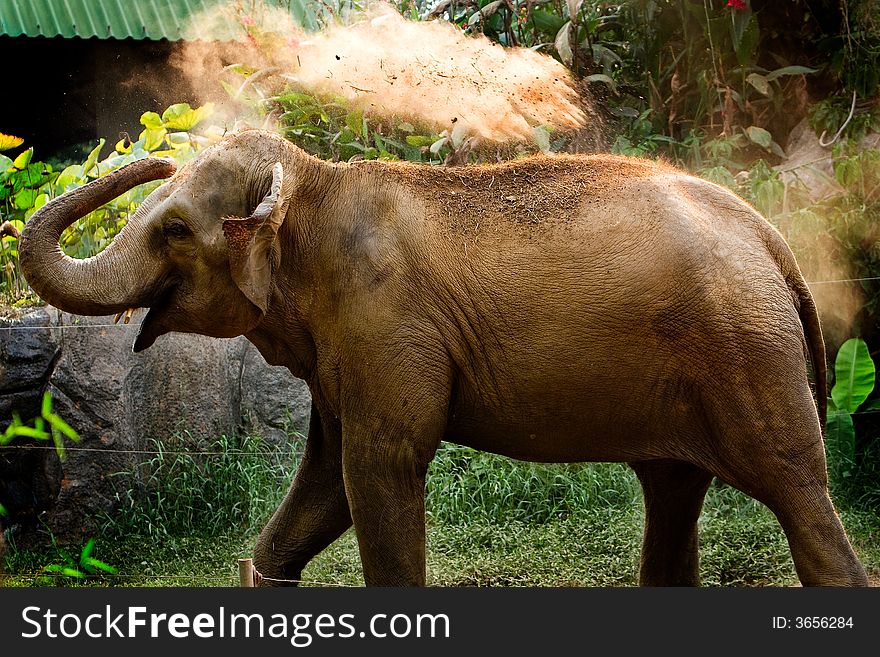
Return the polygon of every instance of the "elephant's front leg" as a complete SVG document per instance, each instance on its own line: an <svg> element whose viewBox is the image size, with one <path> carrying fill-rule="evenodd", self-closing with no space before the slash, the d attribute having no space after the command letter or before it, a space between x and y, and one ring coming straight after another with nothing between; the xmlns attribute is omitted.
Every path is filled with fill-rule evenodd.
<svg viewBox="0 0 880 657"><path fill-rule="evenodd" d="M346 432L344 454L345 484L358 541L365 582L368 586L425 586L425 477L429 463L439 442L439 436L434 437L390 430L359 436L350 440Z"/></svg>
<svg viewBox="0 0 880 657"><path fill-rule="evenodd" d="M352 402L343 415L343 466L345 485L359 546L365 582L369 586L425 586L425 481L427 470L445 431L449 394L448 380L445 373L429 372L426 364L410 371L385 375L386 388L361 386L361 397L347 396ZM416 382L411 379L414 370L422 376Z"/></svg>
<svg viewBox="0 0 880 657"><path fill-rule="evenodd" d="M278 585L283 583L270 580L299 580L306 564L350 527L352 522L343 482L341 439L339 430L323 424L318 411L313 403L305 453L289 492L259 536L255 549L254 566L264 576L263 585Z"/></svg>

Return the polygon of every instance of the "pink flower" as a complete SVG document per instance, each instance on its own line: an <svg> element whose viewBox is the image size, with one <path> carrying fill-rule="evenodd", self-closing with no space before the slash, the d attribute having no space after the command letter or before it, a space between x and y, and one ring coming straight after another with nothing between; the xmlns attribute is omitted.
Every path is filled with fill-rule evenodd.
<svg viewBox="0 0 880 657"><path fill-rule="evenodd" d="M735 11L745 11L748 9L748 5L746 4L745 0L728 0L727 7L732 9Z"/></svg>
<svg viewBox="0 0 880 657"><path fill-rule="evenodd" d="M246 26L256 25L255 24L255 19L249 15L245 15L241 17L241 23Z"/></svg>

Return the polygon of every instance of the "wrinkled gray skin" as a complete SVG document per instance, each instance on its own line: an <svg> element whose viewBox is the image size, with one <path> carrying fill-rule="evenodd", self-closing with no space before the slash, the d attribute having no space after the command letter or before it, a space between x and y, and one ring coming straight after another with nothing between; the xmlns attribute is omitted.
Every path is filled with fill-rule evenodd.
<svg viewBox="0 0 880 657"><path fill-rule="evenodd" d="M258 538L254 566L269 578L298 579L308 561L354 524L367 585L423 585L425 581L425 471L442 439L522 459L546 462L626 461L635 469L645 493L646 523L639 581L645 585L698 585L697 518L713 475L765 503L777 516L788 538L799 579L809 585L866 585L866 578L828 497L820 415L811 396L806 355L813 360L820 401L825 395L825 355L815 306L791 253L775 230L742 201L721 188L662 165L607 156L543 158L494 166L444 169L385 163L336 164L320 162L274 135L250 130L222 141L153 193L106 251L87 261L70 260L57 247L59 232L89 210L143 181L171 175L173 166L158 159L134 165L47 204L30 222L21 242L21 263L28 281L47 302L73 313L108 314L139 306L151 307L134 347L141 351L169 330L223 337L247 335L269 363L286 366L309 384L314 407L305 455L288 495Z"/></svg>

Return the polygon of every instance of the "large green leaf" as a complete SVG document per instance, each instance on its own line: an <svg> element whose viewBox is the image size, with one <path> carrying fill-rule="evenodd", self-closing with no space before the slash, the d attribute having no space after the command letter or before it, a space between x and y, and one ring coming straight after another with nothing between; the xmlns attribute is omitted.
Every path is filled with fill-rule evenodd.
<svg viewBox="0 0 880 657"><path fill-rule="evenodd" d="M19 146L25 141L22 138L15 136L0 133L0 151L10 150Z"/></svg>
<svg viewBox="0 0 880 657"><path fill-rule="evenodd" d="M75 184L79 185L84 182L82 178L83 175L82 166L74 164L75 165L70 165L63 170L56 180L55 183L60 194L67 191L69 186Z"/></svg>
<svg viewBox="0 0 880 657"><path fill-rule="evenodd" d="M98 161L101 150L105 144L106 140L101 138L96 147L90 152L82 168L83 175L91 173ZM93 173L97 175L97 171Z"/></svg>
<svg viewBox="0 0 880 657"><path fill-rule="evenodd" d="M825 438L828 461L835 469L843 465L854 462L855 454L855 432L852 418L849 412L837 410L830 413L827 418Z"/></svg>
<svg viewBox="0 0 880 657"><path fill-rule="evenodd" d="M760 31L757 20L752 15L739 37L735 50L737 60L741 66L745 67L750 63L760 38Z"/></svg>
<svg viewBox="0 0 880 657"><path fill-rule="evenodd" d="M158 130L163 128L163 121L159 114L155 112L148 111L142 114L140 120L141 124L145 126L146 129L151 130Z"/></svg>
<svg viewBox="0 0 880 657"><path fill-rule="evenodd" d="M857 338L853 338L846 341L840 348L837 355L835 365L835 383L830 394L838 409L851 413L855 412L873 390L875 382L875 366L865 342Z"/></svg>
<svg viewBox="0 0 880 657"><path fill-rule="evenodd" d="M560 15L539 9L535 9L532 13L532 20L536 29L551 36L556 35L566 22Z"/></svg>
<svg viewBox="0 0 880 657"><path fill-rule="evenodd" d="M36 199L39 194L38 190L29 188L25 188L16 193L14 199L14 205L16 209L23 210L28 210L33 206Z"/></svg>
<svg viewBox="0 0 880 657"><path fill-rule="evenodd" d="M749 126L746 130L747 135L751 141L765 148L769 148L769 147L773 140L771 134L766 130L757 126Z"/></svg>
<svg viewBox="0 0 880 657"><path fill-rule="evenodd" d="M768 81L772 81L784 75L803 75L817 72L818 69L809 68L804 66L787 66L775 70L767 74L766 78Z"/></svg>
<svg viewBox="0 0 880 657"><path fill-rule="evenodd" d="M208 103L196 109L192 109L188 103L181 103L170 106L163 112L162 119L165 128L169 130L188 131L192 129L199 123L212 114L214 106L213 103Z"/></svg>
<svg viewBox="0 0 880 657"><path fill-rule="evenodd" d="M148 128L141 132L138 140L143 142L144 149L150 152L156 151L162 144L167 133L166 129L163 127L156 129Z"/></svg>
<svg viewBox="0 0 880 657"><path fill-rule="evenodd" d="M32 158L33 154L33 147L32 147L20 153L14 160L13 163L13 167L18 170L22 170L26 169L30 162Z"/></svg>
<svg viewBox="0 0 880 657"><path fill-rule="evenodd" d="M747 30L752 23L752 11L750 7L743 11L737 10L731 11L731 39L735 50L738 50L742 45L743 39Z"/></svg>

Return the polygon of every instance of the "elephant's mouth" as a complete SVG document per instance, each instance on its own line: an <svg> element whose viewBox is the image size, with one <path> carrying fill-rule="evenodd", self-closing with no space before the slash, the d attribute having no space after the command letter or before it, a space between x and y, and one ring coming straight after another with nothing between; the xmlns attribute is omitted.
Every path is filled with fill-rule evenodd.
<svg viewBox="0 0 880 657"><path fill-rule="evenodd" d="M136 353L151 347L157 338L173 329L169 325L168 319L171 315L172 298L175 287L170 287L150 308L141 325L132 349Z"/></svg>

